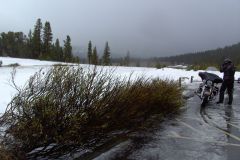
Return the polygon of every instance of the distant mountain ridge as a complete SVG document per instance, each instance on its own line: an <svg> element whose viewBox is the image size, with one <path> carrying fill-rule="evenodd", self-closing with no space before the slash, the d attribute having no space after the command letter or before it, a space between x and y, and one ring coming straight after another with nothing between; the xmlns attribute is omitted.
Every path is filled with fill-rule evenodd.
<svg viewBox="0 0 240 160"><path fill-rule="evenodd" d="M159 58L160 61L164 62L168 62L172 64L180 64L199 65L218 65L222 63L225 58L229 58L236 64L234 65L239 65L240 63L240 43L238 43L233 45L224 47L225 48L220 48L213 50L204 51L202 52L190 53L174 56Z"/></svg>

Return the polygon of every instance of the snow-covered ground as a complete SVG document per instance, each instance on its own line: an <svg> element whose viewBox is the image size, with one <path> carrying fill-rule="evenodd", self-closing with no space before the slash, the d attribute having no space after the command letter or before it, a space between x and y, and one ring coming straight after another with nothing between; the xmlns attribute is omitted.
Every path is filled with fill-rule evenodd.
<svg viewBox="0 0 240 160"><path fill-rule="evenodd" d="M8 57L0 57L0 61L2 61L2 66L7 66L12 64L17 63L21 66L37 66L48 65L59 64L63 62L57 62L43 61L39 60L27 59L14 58Z"/></svg>
<svg viewBox="0 0 240 160"><path fill-rule="evenodd" d="M13 71L13 67L7 67L11 64L18 63L20 66L16 68L16 84L20 87L24 85L33 74L37 72L41 69L46 69L50 68L53 64L59 64L59 62L42 61L38 60L26 59L13 58L5 57L0 57L0 61L4 62L0 68L0 113L3 113L5 110L12 97L16 94L16 90L11 86L11 72ZM151 68L137 67L102 67L105 69L113 69L115 75L123 77L124 76L128 76L132 74L133 77L140 76L145 76L150 78L154 78L158 77L162 79L168 79L177 80L181 77L185 77L189 78L189 79L185 79L185 83L190 83L190 78L192 75L194 78L194 80L201 80L197 73L200 71L187 71L183 69L164 68L162 69ZM214 73L222 77L222 73L215 71L211 71L209 72ZM236 78L240 76L240 72L236 72ZM85 68L90 65L80 65Z"/></svg>

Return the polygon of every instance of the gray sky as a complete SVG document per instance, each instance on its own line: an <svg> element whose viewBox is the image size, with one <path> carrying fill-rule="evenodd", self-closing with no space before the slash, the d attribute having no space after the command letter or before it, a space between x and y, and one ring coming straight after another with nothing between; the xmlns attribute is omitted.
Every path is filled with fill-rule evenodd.
<svg viewBox="0 0 240 160"><path fill-rule="evenodd" d="M43 22L50 21L55 39L57 36L61 40L65 39L66 35L71 35L73 46L79 47L82 51L86 50L88 41L92 40L93 44L97 46L98 50L102 50L107 40L114 55L126 55L128 49L133 56L166 56L175 55L181 53L192 52L222 47L240 42L240 0L0 0L0 32L15 31L22 31L26 34L35 24L37 18L41 18Z"/></svg>

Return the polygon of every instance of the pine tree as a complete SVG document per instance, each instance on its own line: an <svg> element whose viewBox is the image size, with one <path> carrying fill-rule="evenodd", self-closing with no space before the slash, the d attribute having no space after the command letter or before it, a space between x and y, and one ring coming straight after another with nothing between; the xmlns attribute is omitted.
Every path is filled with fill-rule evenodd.
<svg viewBox="0 0 240 160"><path fill-rule="evenodd" d="M124 59L124 64L125 66L129 66L130 60L130 52L128 50L126 57Z"/></svg>
<svg viewBox="0 0 240 160"><path fill-rule="evenodd" d="M27 57L30 58L33 51L33 37L31 29L28 34L27 40L27 44L28 50Z"/></svg>
<svg viewBox="0 0 240 160"><path fill-rule="evenodd" d="M22 33L24 32L10 32L6 33L1 33L1 45L0 47L1 53L3 56L20 57L27 57L28 50L27 43L27 38L25 34Z"/></svg>
<svg viewBox="0 0 240 160"><path fill-rule="evenodd" d="M102 60L103 65L110 65L111 61L110 60L110 48L108 44L108 42L106 42L106 43L103 55Z"/></svg>
<svg viewBox="0 0 240 160"><path fill-rule="evenodd" d="M28 40L30 40L31 41L33 37L32 30L30 29L28 33Z"/></svg>
<svg viewBox="0 0 240 160"><path fill-rule="evenodd" d="M28 50L27 45L27 39L26 35L22 32L15 32L14 35L15 39L14 37L15 40L14 45L14 52L17 54L14 56L18 57L22 57L26 58L28 56L27 54Z"/></svg>
<svg viewBox="0 0 240 160"><path fill-rule="evenodd" d="M40 18L39 18L36 23L33 34L33 54L32 58L39 58L41 54L41 50L42 42L41 38L42 34L41 36L42 28L42 23Z"/></svg>
<svg viewBox="0 0 240 160"><path fill-rule="evenodd" d="M64 40L64 52L63 50L64 56L63 57L65 58L63 58L65 62L71 62L72 60L72 52L71 39L69 35L68 34L66 40Z"/></svg>
<svg viewBox="0 0 240 160"><path fill-rule="evenodd" d="M92 59L92 64L97 65L98 63L98 57L96 45L93 50Z"/></svg>
<svg viewBox="0 0 240 160"><path fill-rule="evenodd" d="M45 24L43 31L44 31L43 36L43 58L46 58L50 56L49 54L51 53L52 39L53 37L51 27L50 22L47 21Z"/></svg>
<svg viewBox="0 0 240 160"><path fill-rule="evenodd" d="M2 56L2 51L3 53L2 49L3 51L3 45L1 35L0 38L0 56ZM0 66L1 66L1 65L0 64Z"/></svg>
<svg viewBox="0 0 240 160"><path fill-rule="evenodd" d="M55 43L54 46L54 54L57 61L64 61L63 56L63 51L61 46L60 45L59 39L57 38Z"/></svg>
<svg viewBox="0 0 240 160"><path fill-rule="evenodd" d="M88 55L88 63L91 64L92 64L92 45L91 41L89 41L88 46L88 52L87 57Z"/></svg>

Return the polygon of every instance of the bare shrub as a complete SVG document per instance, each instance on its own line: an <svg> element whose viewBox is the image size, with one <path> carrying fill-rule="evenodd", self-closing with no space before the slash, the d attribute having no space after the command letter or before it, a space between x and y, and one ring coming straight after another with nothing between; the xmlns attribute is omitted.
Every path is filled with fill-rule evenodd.
<svg viewBox="0 0 240 160"><path fill-rule="evenodd" d="M14 85L18 91L17 95L13 98L6 111L0 119L0 125L5 128L5 133L3 143L10 150L27 153L36 148L41 147L45 148L51 144L64 145L81 145L95 136L99 134L103 134L117 129L130 128L137 126L152 114L160 112L163 116L177 110L182 105L181 90L176 83L172 81L156 79L154 80L141 77L130 82L130 78L121 80L113 76L113 71L103 71L96 68L90 69L82 69L81 67L55 66L46 73L40 71L30 78L26 86L21 89ZM13 85L14 84L14 73L13 75Z"/></svg>
<svg viewBox="0 0 240 160"><path fill-rule="evenodd" d="M7 67L17 67L21 65L17 63L15 63L7 65Z"/></svg>
<svg viewBox="0 0 240 160"><path fill-rule="evenodd" d="M11 153L5 149L1 144L0 146L0 159L3 160L15 160L18 158L16 157Z"/></svg>

